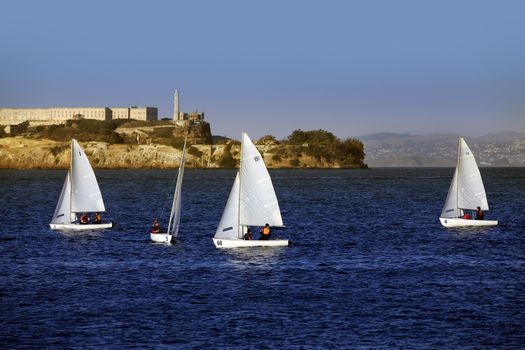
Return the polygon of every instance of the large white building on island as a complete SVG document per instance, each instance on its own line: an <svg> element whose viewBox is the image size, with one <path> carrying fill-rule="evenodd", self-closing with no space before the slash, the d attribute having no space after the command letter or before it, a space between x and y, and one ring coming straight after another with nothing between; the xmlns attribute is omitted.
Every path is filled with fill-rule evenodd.
<svg viewBox="0 0 525 350"><path fill-rule="evenodd" d="M0 108L0 125L16 125L27 121L34 125L45 124L60 124L64 123L69 119L77 119L81 118L86 119L104 120L123 119L131 119L149 121L153 121L158 119L158 109L155 107L56 107L54 108Z"/></svg>
<svg viewBox="0 0 525 350"><path fill-rule="evenodd" d="M154 107L140 107L135 106L131 107L62 107L40 108L0 108L0 125L4 126L11 125L17 125L24 122L28 122L32 125L37 125L64 124L67 120L74 119L92 119L99 120L130 119L148 121L154 121L158 120L158 108ZM204 113L197 111L187 113L180 110L180 91L176 89L174 95L173 122L178 125L183 126L200 122L204 120Z"/></svg>

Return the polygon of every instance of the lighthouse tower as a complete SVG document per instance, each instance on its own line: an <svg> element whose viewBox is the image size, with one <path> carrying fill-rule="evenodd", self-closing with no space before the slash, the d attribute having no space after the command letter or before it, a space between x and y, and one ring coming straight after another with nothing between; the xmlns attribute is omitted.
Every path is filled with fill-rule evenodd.
<svg viewBox="0 0 525 350"><path fill-rule="evenodd" d="M173 120L175 121L179 120L180 105L179 104L179 91L180 90L176 89L174 95L174 105L173 116Z"/></svg>

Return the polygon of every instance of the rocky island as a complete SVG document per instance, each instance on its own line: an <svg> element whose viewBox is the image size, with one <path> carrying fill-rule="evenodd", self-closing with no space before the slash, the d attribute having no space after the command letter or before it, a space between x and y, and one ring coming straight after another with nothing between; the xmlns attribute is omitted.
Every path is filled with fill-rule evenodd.
<svg viewBox="0 0 525 350"><path fill-rule="evenodd" d="M223 137L212 136L210 125L204 121L183 127L170 121L102 121L86 119L70 120L60 125L21 126L7 134L0 127L0 168L19 169L59 169L68 167L70 159L70 138L78 139L88 156L93 167L110 169L171 168L177 167L180 161L184 137L188 137L188 145L186 167L191 168L233 168L239 165L240 145L238 141ZM284 140L278 140L270 134L254 141L269 168L365 168L363 144L359 140L350 138L341 140L329 132L322 130L306 131L296 130Z"/></svg>

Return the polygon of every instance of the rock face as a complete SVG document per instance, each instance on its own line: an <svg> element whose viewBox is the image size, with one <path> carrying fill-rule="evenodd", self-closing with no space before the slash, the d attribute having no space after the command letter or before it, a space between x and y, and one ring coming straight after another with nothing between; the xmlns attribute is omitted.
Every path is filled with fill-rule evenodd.
<svg viewBox="0 0 525 350"><path fill-rule="evenodd" d="M102 142L80 142L89 158L91 164L94 168L125 169L153 168L157 169L174 168L179 166L182 151L173 147L156 144L110 144ZM45 169L68 168L70 161L70 143L36 139L13 137L0 138L0 168L19 169ZM225 145L193 145L188 147L186 166L190 168L212 168L233 167L238 165L241 147L237 144L227 144ZM340 164L328 162L300 154L286 157L276 155L287 146L271 145L257 146L264 158L266 165L270 168L341 168ZM356 168L367 167L361 163L344 167Z"/></svg>
<svg viewBox="0 0 525 350"><path fill-rule="evenodd" d="M200 144L204 145L208 144L212 144L212 137L210 124L204 121L202 122L184 125L180 125L172 123L160 126L122 127L116 129L115 132L120 135L125 137L129 142L128 143L146 144L157 143L163 139L169 139L178 138L183 140L186 136L190 144Z"/></svg>

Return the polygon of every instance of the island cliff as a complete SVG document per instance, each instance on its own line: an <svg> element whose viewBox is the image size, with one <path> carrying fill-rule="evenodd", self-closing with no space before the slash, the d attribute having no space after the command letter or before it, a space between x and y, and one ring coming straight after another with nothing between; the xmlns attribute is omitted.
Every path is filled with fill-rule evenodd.
<svg viewBox="0 0 525 350"><path fill-rule="evenodd" d="M142 125L138 123L116 126L112 129L96 129L85 130L86 126L78 125L78 121L62 127L50 127L29 129L12 136L0 138L0 168L19 169L52 169L69 167L70 157L70 139L75 138L80 142L94 168L120 169L156 168L161 169L178 167L181 157L183 137L188 136L188 145L186 165L189 168L233 168L238 166L240 151L240 142L224 138L216 138L214 143L208 123L195 124L190 128L181 128L169 123L157 123L157 125ZM271 135L266 136L255 142L269 168L365 168L362 142L354 139L340 140L330 133L322 130L305 132L297 130L284 141L278 141Z"/></svg>

